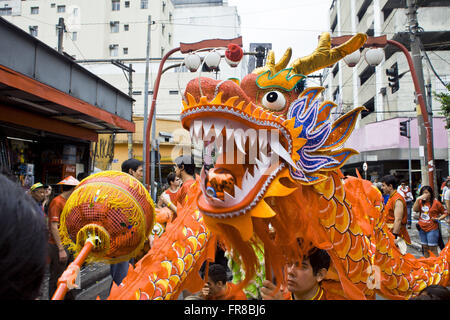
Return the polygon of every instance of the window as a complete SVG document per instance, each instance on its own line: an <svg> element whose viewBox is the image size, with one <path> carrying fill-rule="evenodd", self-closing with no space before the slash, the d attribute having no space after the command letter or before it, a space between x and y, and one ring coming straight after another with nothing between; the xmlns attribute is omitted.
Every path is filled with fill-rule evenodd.
<svg viewBox="0 0 450 320"><path fill-rule="evenodd" d="M109 46L110 53L110 57L111 56L113 57L118 56L118 46L119 48L118 44L113 44Z"/></svg>
<svg viewBox="0 0 450 320"><path fill-rule="evenodd" d="M165 50L164 47L161 47L161 57L165 56L164 55Z"/></svg>
<svg viewBox="0 0 450 320"><path fill-rule="evenodd" d="M166 34L165 33L165 25L166 24L162 23L161 28L162 35Z"/></svg>
<svg viewBox="0 0 450 320"><path fill-rule="evenodd" d="M359 23L363 18L365 14L366 13L368 8L371 4L372 0L364 0L363 4L361 5L360 9L357 14L358 19Z"/></svg>
<svg viewBox="0 0 450 320"><path fill-rule="evenodd" d="M336 63L336 64L332 71L333 77L337 77L336 76L339 71L339 63Z"/></svg>
<svg viewBox="0 0 450 320"><path fill-rule="evenodd" d="M384 20L385 22L393 11L392 7L391 9L387 8L385 8L383 9L382 10Z"/></svg>
<svg viewBox="0 0 450 320"><path fill-rule="evenodd" d="M142 9L148 9L148 0L141 0L140 7Z"/></svg>
<svg viewBox="0 0 450 320"><path fill-rule="evenodd" d="M126 55L128 54L128 48L123 48L123 54Z"/></svg>
<svg viewBox="0 0 450 320"><path fill-rule="evenodd" d="M73 10L73 16L78 16L79 8L78 7L74 7Z"/></svg>
<svg viewBox="0 0 450 320"><path fill-rule="evenodd" d="M372 21L371 25L369 27L366 32L367 36L371 36L370 37L374 36L374 22Z"/></svg>
<svg viewBox="0 0 450 320"><path fill-rule="evenodd" d="M29 31L32 36L37 37L38 35L38 26L29 26Z"/></svg>
<svg viewBox="0 0 450 320"><path fill-rule="evenodd" d="M360 85L363 85L375 72L375 67L369 66L367 66L359 76L360 78Z"/></svg>
<svg viewBox="0 0 450 320"><path fill-rule="evenodd" d="M77 34L78 36L77 32L72 32L72 40L75 41L77 40Z"/></svg>
<svg viewBox="0 0 450 320"><path fill-rule="evenodd" d="M172 35L170 32L168 35L168 43L171 44L172 42Z"/></svg>
<svg viewBox="0 0 450 320"><path fill-rule="evenodd" d="M124 26L124 31L129 31L129 26L130 25L126 24Z"/></svg>
<svg viewBox="0 0 450 320"><path fill-rule="evenodd" d="M331 26L331 28L332 34L334 32L337 25L337 14L336 17L335 17Z"/></svg>
<svg viewBox="0 0 450 320"><path fill-rule="evenodd" d="M162 1L162 12L164 13L165 12L166 2L164 1Z"/></svg>
<svg viewBox="0 0 450 320"><path fill-rule="evenodd" d="M0 8L0 16L8 16L12 15L12 8Z"/></svg>
<svg viewBox="0 0 450 320"><path fill-rule="evenodd" d="M57 12L60 13L64 13L66 8L65 5L58 5L57 8Z"/></svg>
<svg viewBox="0 0 450 320"><path fill-rule="evenodd" d="M367 110L363 110L361 113L361 119L362 119L371 113L374 112L374 99L372 96L372 98L367 101L367 102L363 104L364 106Z"/></svg>
<svg viewBox="0 0 450 320"><path fill-rule="evenodd" d="M170 12L169 15L169 22L172 22L173 16L172 12Z"/></svg>
<svg viewBox="0 0 450 320"><path fill-rule="evenodd" d="M333 93L333 101L337 103L339 103L338 99L339 101L340 99L340 95L339 86Z"/></svg>
<svg viewBox="0 0 450 320"><path fill-rule="evenodd" d="M120 9L120 0L112 0L112 11L119 11Z"/></svg>
<svg viewBox="0 0 450 320"><path fill-rule="evenodd" d="M135 95L142 95L142 91L133 91L132 94Z"/></svg>
<svg viewBox="0 0 450 320"><path fill-rule="evenodd" d="M179 91L177 90L169 90L169 95L178 95Z"/></svg>
<svg viewBox="0 0 450 320"><path fill-rule="evenodd" d="M130 6L130 1L125 1L125 8L129 8Z"/></svg>
<svg viewBox="0 0 450 320"><path fill-rule="evenodd" d="M111 33L118 33L119 31L119 21L111 21L110 24L110 29Z"/></svg>
<svg viewBox="0 0 450 320"><path fill-rule="evenodd" d="M39 7L31 7L30 10L31 10L31 14L39 14Z"/></svg>
<svg viewBox="0 0 450 320"><path fill-rule="evenodd" d="M55 8L56 4L55 3L51 3L51 8Z"/></svg>

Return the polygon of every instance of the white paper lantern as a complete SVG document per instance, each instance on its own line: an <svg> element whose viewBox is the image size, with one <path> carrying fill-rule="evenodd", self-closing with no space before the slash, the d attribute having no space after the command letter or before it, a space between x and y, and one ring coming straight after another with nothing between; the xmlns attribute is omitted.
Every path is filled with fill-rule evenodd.
<svg viewBox="0 0 450 320"><path fill-rule="evenodd" d="M204 61L207 66L211 69L217 69L220 63L221 57L219 53L214 51L215 52L211 52L205 57Z"/></svg>
<svg viewBox="0 0 450 320"><path fill-rule="evenodd" d="M195 72L200 67L201 63L201 57L196 54L189 54L185 57L184 62L185 66L192 72Z"/></svg>
<svg viewBox="0 0 450 320"><path fill-rule="evenodd" d="M384 58L384 50L380 48L375 48L377 49L369 49L365 54L365 59L367 63L371 66L376 66L380 64Z"/></svg>
<svg viewBox="0 0 450 320"><path fill-rule="evenodd" d="M356 50L356 51L348 55L343 59L346 64L350 67L352 67L356 66L360 59L361 55L359 50Z"/></svg>

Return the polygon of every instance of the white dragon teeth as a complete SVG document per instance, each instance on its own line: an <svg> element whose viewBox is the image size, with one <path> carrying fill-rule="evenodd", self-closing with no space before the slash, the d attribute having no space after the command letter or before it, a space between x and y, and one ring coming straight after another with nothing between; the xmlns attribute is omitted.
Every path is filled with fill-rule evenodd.
<svg viewBox="0 0 450 320"><path fill-rule="evenodd" d="M243 194L243 190L240 188L235 184L234 186L234 190L235 198L237 198L241 197L241 194Z"/></svg>
<svg viewBox="0 0 450 320"><path fill-rule="evenodd" d="M296 164L292 159L290 155L281 145L278 140L272 140L270 146L271 144L272 151L273 151L280 156L294 168L300 171L302 170L298 168Z"/></svg>
<svg viewBox="0 0 450 320"><path fill-rule="evenodd" d="M260 159L262 163L267 164L265 165L269 166L271 159L271 158L267 156L267 155L262 152L260 152L259 155L259 159Z"/></svg>
<svg viewBox="0 0 450 320"><path fill-rule="evenodd" d="M203 122L203 126L204 132L203 131L204 137L206 137L210 135L210 130L213 124L212 122L206 121L207 122Z"/></svg>
<svg viewBox="0 0 450 320"><path fill-rule="evenodd" d="M193 132L194 141L198 143L202 138L201 136L202 130L201 131L203 122L199 120L195 120L193 126L194 129Z"/></svg>
<svg viewBox="0 0 450 320"><path fill-rule="evenodd" d="M262 149L268 148L267 147L268 142L267 135L267 130L260 130L258 137L259 148Z"/></svg>
<svg viewBox="0 0 450 320"><path fill-rule="evenodd" d="M213 198L206 196L206 200L212 205L218 207L230 207L240 203L245 199L245 193L254 188L263 175L272 175L279 165L272 166L273 162L278 160L277 155L282 158L293 167L297 168L289 153L281 144L279 140L278 129L274 128L275 134L269 130L265 129L257 130L246 127L238 122L231 120L217 120L205 119L194 121L190 128L190 133L194 144L199 145L203 144L203 141L210 141L215 136L213 144L216 149L217 160L216 164L232 163L235 144L242 157L246 154L245 145L247 137L249 141L249 163L255 165L253 169L253 175L246 171L242 180L241 189L236 184L234 187L234 196L224 192L224 200ZM226 143L227 159L223 157L224 142ZM206 173L202 170L201 180L205 182ZM202 182L202 190L205 195L206 188ZM267 155L268 146L270 146L272 153ZM225 137L222 136L223 129L225 129ZM213 146L210 145L208 151Z"/></svg>
<svg viewBox="0 0 450 320"><path fill-rule="evenodd" d="M243 154L245 155L246 153L244 149L245 139L245 132L244 134L243 130L237 129L239 130L234 130L234 141L236 145L238 150ZM227 135L228 137L228 132Z"/></svg>
<svg viewBox="0 0 450 320"><path fill-rule="evenodd" d="M209 141L212 137L216 137L215 142L218 148L223 147L223 138L221 134L224 127L225 129L225 137L227 145L227 150L231 152L233 144L234 143L239 151L244 155L248 153L245 149L245 143L248 137L249 141L250 150L248 151L250 155L250 159L253 159L256 155L257 150L259 149L258 157L262 162L266 162L267 149L270 145L274 151L291 165L296 168L296 164L292 160L289 153L280 143L278 137L278 130L276 129L270 131L266 129L257 130L246 127L235 121L229 120L213 121L209 119L205 119L203 120L195 120L190 128L190 133L194 144L199 144L205 140ZM261 153L265 158L261 159ZM256 143L260 147L256 148Z"/></svg>
<svg viewBox="0 0 450 320"><path fill-rule="evenodd" d="M232 196L228 193L225 190L224 193L224 203L228 205L226 206L232 206L237 204L241 201L239 199Z"/></svg>
<svg viewBox="0 0 450 320"><path fill-rule="evenodd" d="M268 168L269 166L267 162L265 163L261 162L259 159L255 158L255 163L257 167L258 171L262 171Z"/></svg>
<svg viewBox="0 0 450 320"><path fill-rule="evenodd" d="M220 136L225 125L224 123L220 122L215 122L214 125L214 129L216 137L219 137Z"/></svg>

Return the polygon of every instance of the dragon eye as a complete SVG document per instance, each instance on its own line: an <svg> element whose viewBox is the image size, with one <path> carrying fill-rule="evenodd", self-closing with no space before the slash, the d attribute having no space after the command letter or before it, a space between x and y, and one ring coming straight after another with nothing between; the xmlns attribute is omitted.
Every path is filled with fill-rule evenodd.
<svg viewBox="0 0 450 320"><path fill-rule="evenodd" d="M277 91L270 91L265 94L262 99L262 105L267 108L271 110L278 111L282 110L285 106L286 104L286 100L283 94Z"/></svg>

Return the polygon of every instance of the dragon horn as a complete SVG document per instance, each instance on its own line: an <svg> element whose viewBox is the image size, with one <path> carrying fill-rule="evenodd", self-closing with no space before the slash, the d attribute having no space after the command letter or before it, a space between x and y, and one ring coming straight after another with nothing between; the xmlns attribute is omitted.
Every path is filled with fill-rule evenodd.
<svg viewBox="0 0 450 320"><path fill-rule="evenodd" d="M280 60L275 66L275 72L277 72L285 68L288 64L291 58L292 54L292 49L289 47L285 52L283 56Z"/></svg>
<svg viewBox="0 0 450 320"><path fill-rule="evenodd" d="M315 71L322 69L335 63L343 58L347 55L357 50L364 44L367 39L367 35L362 33L358 33L346 42L339 46L331 49L330 33L324 31L319 38L319 43L315 51L311 55L294 60L291 65L296 74L308 75Z"/></svg>
<svg viewBox="0 0 450 320"><path fill-rule="evenodd" d="M280 59L278 63L275 63L275 55L273 51L271 49L268 53L268 54L265 67L256 68L253 72L255 74L261 74L266 71L270 70L272 74L276 74L279 71L285 68L288 64L291 58L292 54L292 49L288 48L285 52L282 58Z"/></svg>

